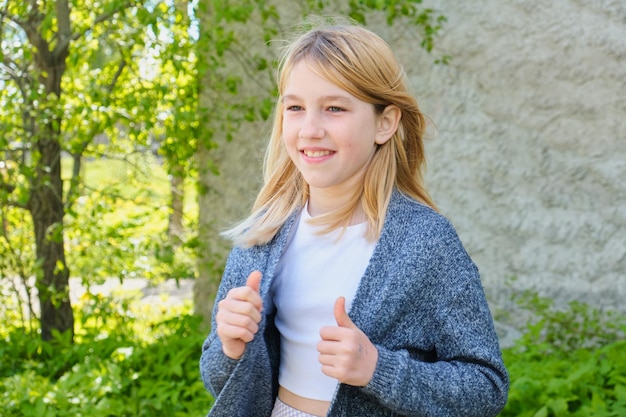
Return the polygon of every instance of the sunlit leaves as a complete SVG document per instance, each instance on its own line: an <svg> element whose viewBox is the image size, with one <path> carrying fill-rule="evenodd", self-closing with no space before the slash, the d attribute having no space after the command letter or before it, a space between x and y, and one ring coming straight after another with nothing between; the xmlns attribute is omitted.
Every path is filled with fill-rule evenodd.
<svg viewBox="0 0 626 417"><path fill-rule="evenodd" d="M159 149L159 142L168 137L170 150L178 149L172 138L183 137L193 146L194 135L188 133L198 127L194 117L196 96L194 60L185 20L176 15L171 2L132 0L70 0L70 26L60 27L65 20L56 16L55 2L0 2L2 17L1 51L4 59L0 66L0 105L3 111L0 115L0 162L4 166L0 190L1 206L5 211L4 246L0 269L7 274L16 274L17 261L23 258L30 262L21 269L26 276L33 275L36 267L34 251L21 250L21 245L32 245L34 239L20 239L32 233L31 219L24 210L35 187L47 187L51 179L36 144L43 139L57 143L76 163L88 158L116 158L131 163L129 154ZM102 254L107 253L112 261L100 273L130 276L135 273L172 274L175 260L154 269L155 244L165 244L153 236L162 236L168 211L166 198L162 200L157 211L160 221L152 223L148 233L141 227L155 218L152 201L126 197L133 210L126 212L123 221L103 230L102 219L114 216L122 198L111 188L90 188L79 178L83 173L79 166L64 163L63 173L65 198L65 228L49 228L49 242L67 242L69 263L56 262L55 273L70 271L88 276L97 276ZM55 71L62 75L60 94L46 84ZM40 53L49 53L64 60L42 67ZM74 202L84 203L84 198L95 203L96 211L86 212L83 205L73 206ZM182 161L191 160L191 150L175 155ZM183 267L186 276L194 275L187 262ZM142 234L144 243L132 238ZM37 3L38 12L28 7ZM142 190L147 184L136 184Z"/></svg>
<svg viewBox="0 0 626 417"><path fill-rule="evenodd" d="M156 415L171 416L183 416L200 415L210 408L212 399L206 392L200 379L197 362L205 332L197 316L192 315L189 303L155 302L149 304L141 302L139 293L128 292L105 296L94 291L81 296L76 305L76 337L75 344L59 337L55 346L32 337L11 314L0 328L0 407L3 417L32 416L129 416L144 417Z"/></svg>

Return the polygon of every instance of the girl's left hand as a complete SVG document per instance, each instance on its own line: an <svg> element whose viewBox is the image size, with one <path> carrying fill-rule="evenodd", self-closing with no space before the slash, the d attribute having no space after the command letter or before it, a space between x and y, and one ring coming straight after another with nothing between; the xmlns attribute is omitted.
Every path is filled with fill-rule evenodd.
<svg viewBox="0 0 626 417"><path fill-rule="evenodd" d="M345 310L345 297L339 297L336 301L334 308L334 315L338 326L325 326L320 331L321 340L316 347L319 352L319 361L322 365L322 372L326 375L346 384L356 386L364 386L368 384L374 373L378 358L378 351L368 338L351 320Z"/></svg>

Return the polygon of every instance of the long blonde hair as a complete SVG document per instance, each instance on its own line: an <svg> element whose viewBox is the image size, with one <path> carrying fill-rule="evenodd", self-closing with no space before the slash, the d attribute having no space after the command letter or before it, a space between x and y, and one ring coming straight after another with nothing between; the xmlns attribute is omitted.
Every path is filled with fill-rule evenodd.
<svg viewBox="0 0 626 417"><path fill-rule="evenodd" d="M425 117L421 112L415 99L407 90L404 72L387 43L377 35L361 26L353 25L317 26L302 35L285 49L278 71L278 98L275 109L273 128L266 153L264 168L264 183L253 206L251 215L237 226L223 234L243 247L268 243L293 212L304 205L308 198L308 186L288 155L282 139L283 106L281 98L288 76L295 65L304 59L313 71L361 100L372 104L379 115L389 104L401 109L401 117L398 129L391 139L376 149L364 178L364 189L354 195L349 205L315 218L316 222L325 226L325 232L348 225L353 212L360 205L368 220L367 239L376 240L380 235L393 189L397 189L426 205L436 209L424 185L423 176L425 161L423 138L425 127Z"/></svg>

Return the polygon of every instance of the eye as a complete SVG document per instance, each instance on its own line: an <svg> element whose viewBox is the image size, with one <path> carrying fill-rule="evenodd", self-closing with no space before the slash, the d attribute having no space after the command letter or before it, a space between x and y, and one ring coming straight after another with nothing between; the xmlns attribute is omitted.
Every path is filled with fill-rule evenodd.
<svg viewBox="0 0 626 417"><path fill-rule="evenodd" d="M286 106L286 110L289 111L301 111L303 108L301 106L295 105L289 105L291 106Z"/></svg>
<svg viewBox="0 0 626 417"><path fill-rule="evenodd" d="M334 113L343 112L344 110L343 108L336 106L330 106L329 108L328 106L328 111L332 113Z"/></svg>

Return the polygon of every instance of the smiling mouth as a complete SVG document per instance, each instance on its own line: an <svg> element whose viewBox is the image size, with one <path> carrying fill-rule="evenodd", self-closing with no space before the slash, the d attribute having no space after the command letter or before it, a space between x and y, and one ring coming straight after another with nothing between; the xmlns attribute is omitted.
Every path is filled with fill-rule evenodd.
<svg viewBox="0 0 626 417"><path fill-rule="evenodd" d="M303 154L307 157L312 158L317 158L327 156L333 153L333 152L329 150L318 151L302 150Z"/></svg>

